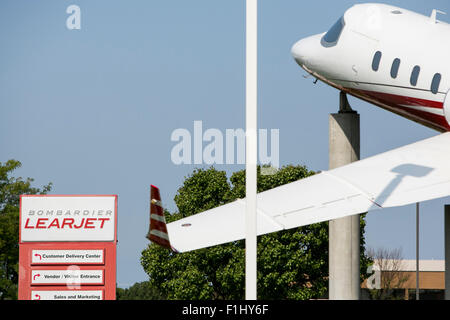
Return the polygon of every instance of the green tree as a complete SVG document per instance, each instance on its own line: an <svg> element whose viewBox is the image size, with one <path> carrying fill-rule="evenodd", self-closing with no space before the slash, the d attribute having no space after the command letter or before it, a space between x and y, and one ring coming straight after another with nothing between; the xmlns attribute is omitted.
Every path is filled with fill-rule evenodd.
<svg viewBox="0 0 450 320"><path fill-rule="evenodd" d="M136 283L130 287L125 289L117 288L116 293L116 299L119 300L161 300L167 298L161 294L160 290L147 281L143 281L145 282L140 282Z"/></svg>
<svg viewBox="0 0 450 320"><path fill-rule="evenodd" d="M31 184L34 180L30 178L24 180L20 177L16 178L9 176L12 172L21 166L20 162L16 160L9 160L4 163L0 163L0 300L9 299L17 299L18 271L19 249L18 241L19 233L19 203L21 194L44 194L51 190L51 182L42 189L31 187Z"/></svg>
<svg viewBox="0 0 450 320"><path fill-rule="evenodd" d="M168 299L243 299L245 276L244 263L245 259L244 240L180 254L175 254L154 244L150 244L142 253L141 263L145 271L149 276L149 282L160 289ZM328 223L326 222L268 234L258 237L258 299L301 299L318 298L326 295L328 282ZM235 172L228 181L225 172L211 168L207 170L197 169L187 178L175 197L179 213L169 214L166 210L166 218L169 222L245 197L245 170ZM313 175L315 173L302 166L285 166L272 175L261 175L258 167L258 193L263 191ZM364 228L364 215L361 219L361 271L361 279L365 278L365 271L370 261L365 255Z"/></svg>

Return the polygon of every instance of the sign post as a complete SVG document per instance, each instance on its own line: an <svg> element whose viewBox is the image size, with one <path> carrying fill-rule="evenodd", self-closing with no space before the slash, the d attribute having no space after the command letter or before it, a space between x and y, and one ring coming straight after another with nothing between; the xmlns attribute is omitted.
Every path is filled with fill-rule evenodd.
<svg viewBox="0 0 450 320"><path fill-rule="evenodd" d="M19 279L18 296L19 300L115 300L116 282L117 207L117 195L22 195L20 199L19 264Z"/></svg>

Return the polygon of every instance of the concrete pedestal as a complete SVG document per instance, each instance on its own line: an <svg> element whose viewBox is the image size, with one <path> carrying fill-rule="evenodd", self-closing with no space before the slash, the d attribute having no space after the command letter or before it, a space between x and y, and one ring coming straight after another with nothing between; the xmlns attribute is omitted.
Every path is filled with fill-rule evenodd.
<svg viewBox="0 0 450 320"><path fill-rule="evenodd" d="M358 300L360 296L360 221L359 214L351 216L329 221L329 300ZM330 114L329 121L329 168L332 169L359 160L360 154L360 120L359 115L349 107L346 97L341 92L341 111L336 114Z"/></svg>

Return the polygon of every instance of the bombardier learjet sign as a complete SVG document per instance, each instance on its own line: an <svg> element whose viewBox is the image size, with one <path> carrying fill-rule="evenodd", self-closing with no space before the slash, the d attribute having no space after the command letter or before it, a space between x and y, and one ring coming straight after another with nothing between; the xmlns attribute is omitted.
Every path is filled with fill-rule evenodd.
<svg viewBox="0 0 450 320"><path fill-rule="evenodd" d="M110 241L114 240L115 232L115 220L114 216L115 208L115 202L111 201L112 197L85 197L82 202L74 196L60 197L25 197L25 201L22 202L21 213L21 227L22 225L21 238L22 242L37 241Z"/></svg>
<svg viewBox="0 0 450 320"><path fill-rule="evenodd" d="M443 133L431 138L365 159L257 194L257 231L259 235L384 208L404 205L444 197L450 195L450 115L450 98L448 94L450 86L450 25L436 19L436 9L428 17L401 8L380 4L360 4L352 7L326 32L300 40L292 48L293 57L301 67L316 78L337 89ZM161 210L157 208L161 203L159 198L152 199L151 214L151 240L179 252L189 251L243 239L245 235L245 200L241 199L219 207L166 224Z"/></svg>

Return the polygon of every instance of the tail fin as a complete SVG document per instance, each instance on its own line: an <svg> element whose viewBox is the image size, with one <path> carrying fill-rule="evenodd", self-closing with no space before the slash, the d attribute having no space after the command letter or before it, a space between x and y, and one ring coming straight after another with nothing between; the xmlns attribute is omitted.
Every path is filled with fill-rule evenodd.
<svg viewBox="0 0 450 320"><path fill-rule="evenodd" d="M164 212L161 201L160 193L158 188L152 185L150 194L151 198L150 209L150 229L146 237L151 241L165 248L172 250L176 252L176 250L171 246L167 229Z"/></svg>

